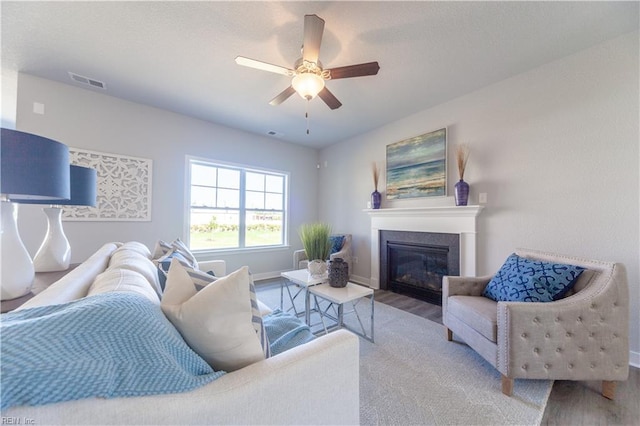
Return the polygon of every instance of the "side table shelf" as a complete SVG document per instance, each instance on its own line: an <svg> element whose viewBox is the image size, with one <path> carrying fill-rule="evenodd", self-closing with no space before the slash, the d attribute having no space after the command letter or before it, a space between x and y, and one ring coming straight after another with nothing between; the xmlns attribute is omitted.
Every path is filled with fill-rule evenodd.
<svg viewBox="0 0 640 426"><path fill-rule="evenodd" d="M31 292L23 296L14 299L2 301L0 303L0 312L3 313L13 311L33 297L63 277L80 264L78 263L70 265L70 266L67 270L51 272L40 272L35 274L35 276Z"/></svg>
<svg viewBox="0 0 640 426"><path fill-rule="evenodd" d="M348 282L346 287L332 287L326 283L312 287L308 290L314 298L315 307L319 314L325 333L335 329L345 328L358 335L374 343L374 293L373 289L353 283ZM370 300L370 330L368 335L366 331L356 307L359 302L368 296ZM344 315L348 313L354 313L361 330L360 331L348 326L344 322ZM330 303L328 308L322 310L319 306L318 297ZM333 316L328 312L332 305L337 305L337 315ZM353 308L350 312L344 312L344 305L348 303L351 303ZM327 327L324 321L325 317L335 322L333 326Z"/></svg>

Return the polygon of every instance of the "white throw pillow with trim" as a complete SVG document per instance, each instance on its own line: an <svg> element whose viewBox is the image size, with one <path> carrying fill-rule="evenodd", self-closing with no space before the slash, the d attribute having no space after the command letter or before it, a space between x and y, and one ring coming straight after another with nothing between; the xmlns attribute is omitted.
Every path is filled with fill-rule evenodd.
<svg viewBox="0 0 640 426"><path fill-rule="evenodd" d="M262 360L268 356L268 341L265 350L260 339L266 339L266 334L259 335L254 324L254 308L252 304L252 284L249 268L245 266L224 277L220 277L199 291L197 291L188 273L177 259L173 259L170 266L161 307L167 317L179 331L189 346L211 365L216 370L233 371Z"/></svg>

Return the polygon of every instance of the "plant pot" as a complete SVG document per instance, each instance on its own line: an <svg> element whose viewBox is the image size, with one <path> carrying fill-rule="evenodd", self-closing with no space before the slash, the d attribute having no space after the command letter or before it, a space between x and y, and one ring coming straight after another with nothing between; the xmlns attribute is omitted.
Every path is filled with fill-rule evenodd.
<svg viewBox="0 0 640 426"><path fill-rule="evenodd" d="M323 260L316 259L308 262L308 270L311 276L316 278L326 274L327 272L327 262Z"/></svg>

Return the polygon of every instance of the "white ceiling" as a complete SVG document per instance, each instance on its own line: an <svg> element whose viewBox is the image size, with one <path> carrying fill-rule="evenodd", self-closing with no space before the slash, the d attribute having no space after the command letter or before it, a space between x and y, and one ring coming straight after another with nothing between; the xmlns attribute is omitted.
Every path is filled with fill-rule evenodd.
<svg viewBox="0 0 640 426"><path fill-rule="evenodd" d="M198 2L13 2L2 0L2 71L17 71L73 85L69 71L105 82L108 90L88 89L263 135L275 130L282 140L315 147L327 146L399 119L638 28L639 2ZM320 57L325 68L377 61L382 69L374 76L328 81L327 86L344 105L333 112L318 98L309 102L310 134L306 135L305 101L296 94L275 108L267 103L290 84L288 77L235 65L234 58L239 55L289 67L300 57L304 14L316 14L326 21Z"/></svg>

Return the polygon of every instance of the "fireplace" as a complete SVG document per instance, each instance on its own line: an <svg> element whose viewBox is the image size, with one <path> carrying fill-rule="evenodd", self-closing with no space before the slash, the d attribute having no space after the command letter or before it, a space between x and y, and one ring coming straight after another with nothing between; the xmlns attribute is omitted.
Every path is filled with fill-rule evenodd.
<svg viewBox="0 0 640 426"><path fill-rule="evenodd" d="M371 217L371 260L370 265L371 269L369 283L372 288L387 288L386 279L388 272L387 268L382 266L382 256L387 256L386 244L380 240L382 231L404 231L408 232L441 234L454 234L458 242L458 253L457 274L449 270L449 275L476 276L476 239L477 229L476 218L483 209L483 206L454 206L453 197L444 197L441 201L444 205L428 207L386 208L364 210ZM447 245L449 244L419 242L420 244L435 245Z"/></svg>
<svg viewBox="0 0 640 426"><path fill-rule="evenodd" d="M380 235L380 288L399 293L403 293L436 304L441 305L442 287L442 277L446 275L460 275L460 239L458 234L425 232L399 231L391 231L381 230Z"/></svg>

